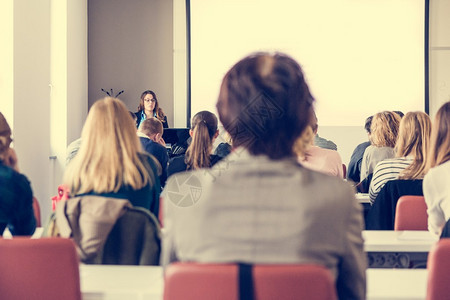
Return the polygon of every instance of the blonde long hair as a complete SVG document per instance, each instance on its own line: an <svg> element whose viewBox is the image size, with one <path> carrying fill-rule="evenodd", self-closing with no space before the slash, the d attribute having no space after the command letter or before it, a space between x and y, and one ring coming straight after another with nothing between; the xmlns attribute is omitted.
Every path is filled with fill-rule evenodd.
<svg viewBox="0 0 450 300"><path fill-rule="evenodd" d="M373 117L371 125L371 141L372 145L379 147L394 147L396 143L401 117L397 114L393 112L385 111L375 114Z"/></svg>
<svg viewBox="0 0 450 300"><path fill-rule="evenodd" d="M414 157L413 162L405 169L401 172L399 178L402 179L415 179L422 178L425 174L431 130L431 121L428 115L423 112L408 112L402 119L400 123L398 139L395 148L397 158L398 157L405 157L410 155Z"/></svg>
<svg viewBox="0 0 450 300"><path fill-rule="evenodd" d="M210 168L210 155L211 153L213 140L218 130L218 121L216 116L212 113L208 111L200 111L192 119L192 141L186 152L185 161L189 169Z"/></svg>
<svg viewBox="0 0 450 300"><path fill-rule="evenodd" d="M124 185L129 186L136 190L154 182L154 174L150 174L143 162L139 158L138 153L141 148L133 121L125 105L118 98L106 97L95 102L91 108L82 131L82 142L78 153L68 167L64 175L64 183L68 185L73 195L87 193L93 191L97 193L116 192Z"/></svg>
<svg viewBox="0 0 450 300"><path fill-rule="evenodd" d="M428 169L437 166L446 162L450 160L450 101L442 105L438 111L435 118L432 128L431 138L430 153L430 157L427 165Z"/></svg>

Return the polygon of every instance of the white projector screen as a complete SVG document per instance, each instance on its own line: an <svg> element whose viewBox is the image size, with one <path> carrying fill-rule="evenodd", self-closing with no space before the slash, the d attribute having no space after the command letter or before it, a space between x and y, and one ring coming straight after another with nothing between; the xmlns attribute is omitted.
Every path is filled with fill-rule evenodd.
<svg viewBox="0 0 450 300"><path fill-rule="evenodd" d="M316 109L320 126L363 126L366 117L382 110L423 111L425 106L425 32L425 0L228 0L190 0L191 48L191 115L202 110L216 111L215 106L222 78L232 65L250 53L257 51L277 51L287 53L296 59L302 67L316 102Z"/></svg>

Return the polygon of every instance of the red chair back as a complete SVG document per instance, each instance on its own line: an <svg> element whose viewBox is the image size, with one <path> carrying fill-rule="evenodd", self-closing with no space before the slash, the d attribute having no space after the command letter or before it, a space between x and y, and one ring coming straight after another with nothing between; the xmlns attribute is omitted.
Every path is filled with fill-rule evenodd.
<svg viewBox="0 0 450 300"><path fill-rule="evenodd" d="M335 285L329 270L322 266L314 265L253 265L254 294L256 300L287 299L332 300L337 299ZM169 266L165 273L164 300L204 300L209 299L222 300L238 300L238 266L234 264L207 264L185 263L176 263Z"/></svg>
<svg viewBox="0 0 450 300"><path fill-rule="evenodd" d="M395 219L394 226L394 230L428 230L428 222L427 207L423 196L403 196L399 198L396 207Z"/></svg>
<svg viewBox="0 0 450 300"><path fill-rule="evenodd" d="M450 238L445 238L440 240L439 240L437 244L433 247L428 256L427 269L428 269L427 300L445 300L449 298L450 292Z"/></svg>
<svg viewBox="0 0 450 300"><path fill-rule="evenodd" d="M15 238L11 239L0 239L0 299L17 300L29 299L38 300L60 299L71 300L81 300L79 269L78 257L73 243L70 239L55 238L31 239L27 238Z"/></svg>
<svg viewBox="0 0 450 300"><path fill-rule="evenodd" d="M342 164L343 170L343 178L345 179L346 178L347 168L345 164Z"/></svg>

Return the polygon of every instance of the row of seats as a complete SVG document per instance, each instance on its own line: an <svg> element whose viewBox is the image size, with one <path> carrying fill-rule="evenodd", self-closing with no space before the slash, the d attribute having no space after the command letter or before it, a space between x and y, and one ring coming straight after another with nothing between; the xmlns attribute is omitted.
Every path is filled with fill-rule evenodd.
<svg viewBox="0 0 450 300"><path fill-rule="evenodd" d="M329 300L336 299L336 292L331 275L326 268L314 265L255 265L251 270L250 285L242 285L240 269L237 264L214 264L176 263L168 267L165 273L164 300L193 299L199 300L214 299L240 300L253 299L263 300L268 299L296 299ZM74 244L70 239L58 238L28 239L24 238L0 239L0 270L8 270L0 273L0 294L2 299L17 300L26 299L43 300L54 299L81 300L80 284L78 259ZM432 300L447 299L450 292L450 285L448 285L448 276L450 268L450 239L441 239L432 249L428 258L428 276L427 299Z"/></svg>

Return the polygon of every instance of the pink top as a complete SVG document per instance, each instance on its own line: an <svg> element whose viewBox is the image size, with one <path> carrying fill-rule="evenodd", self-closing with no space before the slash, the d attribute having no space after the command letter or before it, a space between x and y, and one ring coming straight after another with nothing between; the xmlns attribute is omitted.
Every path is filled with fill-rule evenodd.
<svg viewBox="0 0 450 300"><path fill-rule="evenodd" d="M305 158L299 158L300 163L307 168L329 175L338 177L343 179L343 167L342 160L338 152L334 150L325 149L315 146L311 146L306 153Z"/></svg>

